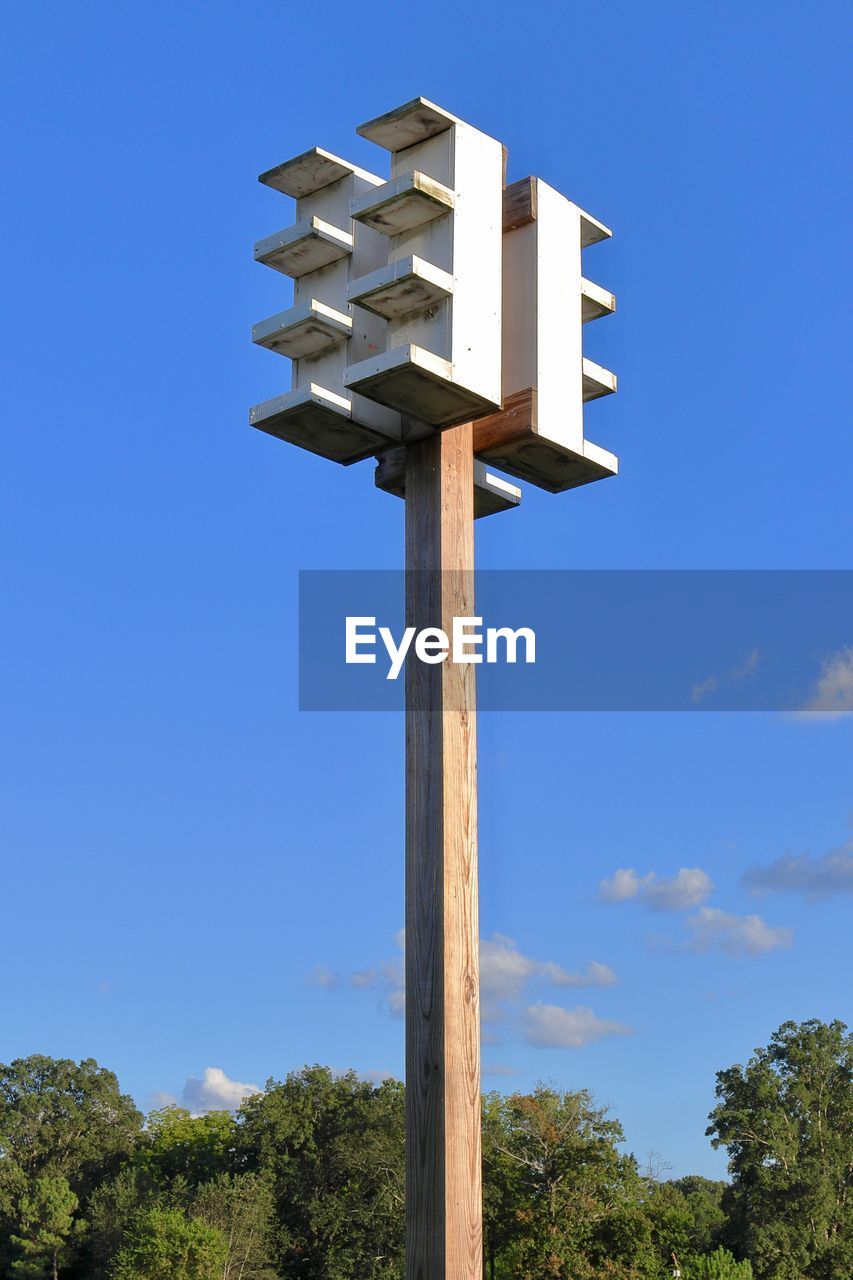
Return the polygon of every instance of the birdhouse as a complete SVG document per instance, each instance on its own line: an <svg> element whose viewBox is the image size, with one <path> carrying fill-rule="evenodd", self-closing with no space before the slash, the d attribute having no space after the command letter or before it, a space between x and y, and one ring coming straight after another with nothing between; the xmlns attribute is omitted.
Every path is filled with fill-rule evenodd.
<svg viewBox="0 0 853 1280"><path fill-rule="evenodd" d="M555 493L618 473L618 460L613 454L585 439L584 404L616 391L616 376L583 356L582 325L615 311L615 296L582 275L582 249L611 235L608 228L539 179L529 178L508 187L504 195L503 276L503 408L474 424L474 449L477 456L515 476Z"/></svg>
<svg viewBox="0 0 853 1280"><path fill-rule="evenodd" d="M501 407L501 302L503 149L501 144L421 97L397 109L359 127L357 133L391 152L391 180L367 186L351 201L352 224L381 238L385 251L381 262L350 279L347 295L355 317L368 316L384 333L376 351L350 360L343 379L347 389L403 414L403 439L466 421Z"/></svg>
<svg viewBox="0 0 853 1280"><path fill-rule="evenodd" d="M252 341L292 360L291 390L250 410L251 425L332 460L349 464L401 440L401 424L398 412L345 387L345 369L384 349L385 321L367 308L354 313L348 295L352 279L369 275L387 262L387 238L367 225L352 223L350 204L384 186L382 179L317 147L261 175L262 183L296 200L296 223L256 243L255 259L293 279L293 306L253 326Z"/></svg>

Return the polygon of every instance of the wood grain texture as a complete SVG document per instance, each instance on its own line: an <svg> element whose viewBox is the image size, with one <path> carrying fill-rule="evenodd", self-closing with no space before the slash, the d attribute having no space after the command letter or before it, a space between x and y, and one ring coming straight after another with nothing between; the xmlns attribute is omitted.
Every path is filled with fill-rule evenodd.
<svg viewBox="0 0 853 1280"><path fill-rule="evenodd" d="M473 425L473 447L476 456L485 455L537 434L537 402L536 391L531 387L505 397L502 409L477 420Z"/></svg>
<svg viewBox="0 0 853 1280"><path fill-rule="evenodd" d="M476 774L476 711L474 666L448 663L429 665L410 658L406 670L406 970L407 1280L482 1280L482 1224ZM406 448L406 620L408 626L452 628L452 617L473 615L473 466L472 427L469 422Z"/></svg>
<svg viewBox="0 0 853 1280"><path fill-rule="evenodd" d="M506 186L503 193L503 232L506 233L537 219L536 196L536 188L532 177L526 177Z"/></svg>

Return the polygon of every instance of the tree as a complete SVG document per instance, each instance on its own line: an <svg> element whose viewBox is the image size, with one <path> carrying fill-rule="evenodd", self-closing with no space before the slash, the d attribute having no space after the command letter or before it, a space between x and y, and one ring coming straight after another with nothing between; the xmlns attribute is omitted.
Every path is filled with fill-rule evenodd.
<svg viewBox="0 0 853 1280"><path fill-rule="evenodd" d="M729 1184L720 1180L712 1180L695 1174L672 1180L671 1185L685 1197L690 1215L689 1238L689 1252L696 1254L712 1253L721 1242L726 1225L726 1215L722 1203Z"/></svg>
<svg viewBox="0 0 853 1280"><path fill-rule="evenodd" d="M488 1170L496 1172L503 1185L501 1199L513 1218L513 1228L503 1239L501 1253L495 1264L495 1276L532 1280L597 1280L614 1275L626 1280L658 1275L658 1259L652 1246L649 1224L640 1205L641 1184L634 1160L617 1151L623 1136L620 1123L607 1117L606 1109L594 1107L589 1092L561 1092L539 1085L533 1094L492 1099L487 1128Z"/></svg>
<svg viewBox="0 0 853 1280"><path fill-rule="evenodd" d="M235 1168L237 1141L237 1127L233 1116L224 1110L194 1116L186 1109L171 1105L162 1109L153 1111L147 1117L144 1137L138 1149L137 1165L151 1174L160 1183L171 1183L180 1178L190 1187L194 1188L224 1173L232 1172Z"/></svg>
<svg viewBox="0 0 853 1280"><path fill-rule="evenodd" d="M228 1244L219 1230L198 1220L190 1220L178 1209L156 1208L140 1214L132 1225L127 1243L117 1256L114 1274L115 1280L221 1280Z"/></svg>
<svg viewBox="0 0 853 1280"><path fill-rule="evenodd" d="M523 1178L523 1166L510 1154L505 1116L505 1099L497 1092L484 1096L482 1111L483 1231L484 1271L489 1280L497 1280L503 1261L514 1241L523 1234L523 1218L518 1214L520 1189Z"/></svg>
<svg viewBox="0 0 853 1280"><path fill-rule="evenodd" d="M753 1280L753 1271L749 1261L738 1262L728 1250L721 1247L710 1254L698 1255L689 1262L685 1271L685 1280Z"/></svg>
<svg viewBox="0 0 853 1280"><path fill-rule="evenodd" d="M44 1175L66 1178L81 1199L104 1172L117 1166L133 1148L142 1127L142 1116L129 1096L121 1094L115 1075L90 1058L78 1063L35 1055L0 1066L0 1157L10 1160L29 1181Z"/></svg>
<svg viewBox="0 0 853 1280"><path fill-rule="evenodd" d="M235 1176L223 1174L200 1187L192 1202L191 1215L207 1225L218 1229L228 1244L221 1275L222 1280L276 1280L276 1274L272 1266L275 1205L272 1186L269 1180L256 1174L249 1173Z"/></svg>
<svg viewBox="0 0 853 1280"><path fill-rule="evenodd" d="M359 1079L353 1071L336 1077L326 1068L316 1066L289 1074L284 1083L268 1082L265 1092L247 1099L240 1108L242 1149L250 1170L267 1171L273 1183L278 1223L276 1247L279 1270L291 1280L398 1280L402 1275L404 1238L404 1119L403 1086L390 1080L377 1087Z"/></svg>
<svg viewBox="0 0 853 1280"><path fill-rule="evenodd" d="M87 1205L87 1230L83 1247L84 1257L81 1273L85 1280L111 1280L114 1261L125 1242L128 1230L141 1211L155 1207L161 1190L150 1176L128 1163L113 1177L104 1181L92 1192Z"/></svg>
<svg viewBox="0 0 853 1280"><path fill-rule="evenodd" d="M11 1242L20 1256L12 1264L13 1273L25 1280L40 1280L48 1275L58 1280L60 1266L65 1260L74 1224L74 1214L78 1206L78 1200L64 1177L42 1177L37 1179L31 1191L25 1193L21 1198L17 1213L18 1233L11 1236Z"/></svg>
<svg viewBox="0 0 853 1280"><path fill-rule="evenodd" d="M728 1184L695 1176L688 1176L680 1179L657 1182L647 1178L643 1206L651 1224L652 1236L663 1271L670 1265L673 1253L683 1260L708 1253L715 1249L721 1239L726 1220L721 1201Z"/></svg>
<svg viewBox="0 0 853 1280"><path fill-rule="evenodd" d="M131 1098L121 1093L115 1076L90 1059L79 1062L36 1055L0 1065L0 1271L12 1264L11 1236L27 1237L21 1215L26 1205L34 1206L44 1192L39 1190L40 1180L65 1180L79 1204L82 1213L92 1189L104 1178L114 1174L133 1149L141 1130L142 1117ZM81 1232L72 1230L68 1240L76 1240Z"/></svg>
<svg viewBox="0 0 853 1280"><path fill-rule="evenodd" d="M786 1022L775 1032L768 1047L757 1049L746 1067L736 1065L718 1073L716 1093L719 1100L707 1131L715 1147L726 1146L733 1183L726 1203L732 1216L731 1237L737 1253L749 1258L760 1280L833 1280L853 1274L853 1209L851 1147L853 1136L853 1039L842 1022L827 1024L814 1020L798 1024Z"/></svg>

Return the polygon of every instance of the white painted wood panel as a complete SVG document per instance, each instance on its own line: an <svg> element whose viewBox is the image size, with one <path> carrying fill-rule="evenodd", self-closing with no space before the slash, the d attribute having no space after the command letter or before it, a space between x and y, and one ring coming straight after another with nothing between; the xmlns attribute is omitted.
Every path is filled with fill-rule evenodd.
<svg viewBox="0 0 853 1280"><path fill-rule="evenodd" d="M354 214L386 230L388 266L417 258L452 277L452 289L428 305L387 315L383 355L348 367L344 384L395 408L422 424L439 428L482 415L499 406L501 397L501 314L503 150L501 144L424 99L418 99L358 129L362 135L391 150L391 179L386 188L355 201Z"/></svg>

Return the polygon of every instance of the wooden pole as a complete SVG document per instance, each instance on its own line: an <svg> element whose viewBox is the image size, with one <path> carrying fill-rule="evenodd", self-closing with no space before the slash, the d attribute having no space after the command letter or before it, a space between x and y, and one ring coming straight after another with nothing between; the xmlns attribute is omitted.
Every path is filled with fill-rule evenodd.
<svg viewBox="0 0 853 1280"><path fill-rule="evenodd" d="M429 666L411 656L406 669L406 1280L482 1280L482 1227L475 666L448 661ZM451 636L453 618L474 614L473 437L470 422L439 433L406 449L406 623L417 628L439 627Z"/></svg>

